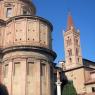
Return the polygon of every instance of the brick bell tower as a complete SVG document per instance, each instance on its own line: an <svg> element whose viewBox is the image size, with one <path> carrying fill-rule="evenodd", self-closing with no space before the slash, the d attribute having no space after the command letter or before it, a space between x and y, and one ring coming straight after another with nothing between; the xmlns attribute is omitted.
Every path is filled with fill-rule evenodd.
<svg viewBox="0 0 95 95"><path fill-rule="evenodd" d="M56 53L52 50L52 25L50 22L45 19L41 17L35 16L36 10L35 6L34 5L31 1L32 0L0 0L0 59L0 63L2 67L2 75L1 79L3 84L7 87L9 94L10 95L53 95L53 88L52 81L53 77L52 72L52 66L53 62L56 57ZM1 71L1 67L0 69ZM1 76L1 72L0 74Z"/></svg>
<svg viewBox="0 0 95 95"><path fill-rule="evenodd" d="M80 65L82 65L82 57L81 53L80 40L80 34L79 30L76 30L72 19L71 13L69 13L68 18L67 24L67 28L65 32L64 33L64 40L65 52L65 56L66 64L65 64L67 69L76 67Z"/></svg>

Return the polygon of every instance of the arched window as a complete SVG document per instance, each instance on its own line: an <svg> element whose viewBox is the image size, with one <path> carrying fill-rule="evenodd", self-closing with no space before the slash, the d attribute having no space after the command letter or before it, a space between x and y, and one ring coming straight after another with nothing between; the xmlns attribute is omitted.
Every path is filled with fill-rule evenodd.
<svg viewBox="0 0 95 95"><path fill-rule="evenodd" d="M70 49L70 56L72 56L72 49Z"/></svg>
<svg viewBox="0 0 95 95"><path fill-rule="evenodd" d="M78 57L78 61L79 63L79 59Z"/></svg>
<svg viewBox="0 0 95 95"><path fill-rule="evenodd" d="M28 8L24 6L22 8L23 13L21 14L26 15L30 15L30 12Z"/></svg>
<svg viewBox="0 0 95 95"><path fill-rule="evenodd" d="M71 43L71 39L69 39L69 45L71 45L72 41Z"/></svg>
<svg viewBox="0 0 95 95"><path fill-rule="evenodd" d="M68 55L71 56L72 56L72 49L69 49L68 51Z"/></svg>
<svg viewBox="0 0 95 95"><path fill-rule="evenodd" d="M69 58L69 61L72 62L72 58Z"/></svg>
<svg viewBox="0 0 95 95"><path fill-rule="evenodd" d="M76 45L78 45L78 39L76 39Z"/></svg>
<svg viewBox="0 0 95 95"><path fill-rule="evenodd" d="M70 56L70 53L68 49L68 56Z"/></svg>
<svg viewBox="0 0 95 95"><path fill-rule="evenodd" d="M70 39L68 36L67 42L67 46L71 45L72 43L71 37Z"/></svg>
<svg viewBox="0 0 95 95"><path fill-rule="evenodd" d="M27 10L23 10L23 15L27 15Z"/></svg>

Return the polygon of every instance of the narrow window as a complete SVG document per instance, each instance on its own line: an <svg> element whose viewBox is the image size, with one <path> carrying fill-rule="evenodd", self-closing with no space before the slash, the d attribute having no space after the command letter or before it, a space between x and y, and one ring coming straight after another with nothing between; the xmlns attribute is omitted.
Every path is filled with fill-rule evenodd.
<svg viewBox="0 0 95 95"><path fill-rule="evenodd" d="M76 48L76 56L78 56L79 50L78 52L78 48Z"/></svg>
<svg viewBox="0 0 95 95"><path fill-rule="evenodd" d="M27 13L27 11L23 10L23 15L26 15Z"/></svg>
<svg viewBox="0 0 95 95"><path fill-rule="evenodd" d="M50 67L50 72L51 82L54 78L53 73L53 69L54 68Z"/></svg>
<svg viewBox="0 0 95 95"><path fill-rule="evenodd" d="M28 62L27 67L27 75L33 75L34 71L33 73L34 66L34 62Z"/></svg>
<svg viewBox="0 0 95 95"><path fill-rule="evenodd" d="M92 87L92 92L95 92L95 87Z"/></svg>
<svg viewBox="0 0 95 95"><path fill-rule="evenodd" d="M69 36L67 39L67 46L69 46Z"/></svg>
<svg viewBox="0 0 95 95"><path fill-rule="evenodd" d="M7 8L6 17L12 17L12 8Z"/></svg>
<svg viewBox="0 0 95 95"><path fill-rule="evenodd" d="M70 56L70 51L68 49L68 56Z"/></svg>
<svg viewBox="0 0 95 95"><path fill-rule="evenodd" d="M69 40L69 44L70 46L72 42L70 38Z"/></svg>
<svg viewBox="0 0 95 95"><path fill-rule="evenodd" d="M69 58L70 62L72 62L72 58Z"/></svg>
<svg viewBox="0 0 95 95"><path fill-rule="evenodd" d="M6 64L4 70L4 77L7 77L8 73L8 64Z"/></svg>
<svg viewBox="0 0 95 95"><path fill-rule="evenodd" d="M14 65L14 75L19 75L20 73L20 62L15 62Z"/></svg>
<svg viewBox="0 0 95 95"><path fill-rule="evenodd" d="M28 15L28 11L24 9L23 11L23 15Z"/></svg>
<svg viewBox="0 0 95 95"><path fill-rule="evenodd" d="M70 39L68 36L67 41L67 46L71 45L72 43L71 37Z"/></svg>
<svg viewBox="0 0 95 95"><path fill-rule="evenodd" d="M40 74L41 72L41 95L46 95L46 66L42 60L41 64L41 68L40 68L41 70Z"/></svg>
<svg viewBox="0 0 95 95"><path fill-rule="evenodd" d="M72 56L72 49L70 49L70 56Z"/></svg>
<svg viewBox="0 0 95 95"><path fill-rule="evenodd" d="M79 59L78 57L78 61L79 63Z"/></svg>
<svg viewBox="0 0 95 95"><path fill-rule="evenodd" d="M46 70L46 65L45 64L41 64L41 76L45 76Z"/></svg>
<svg viewBox="0 0 95 95"><path fill-rule="evenodd" d="M76 38L76 44L78 47L78 40Z"/></svg>
<svg viewBox="0 0 95 95"><path fill-rule="evenodd" d="M72 49L68 50L68 55L71 56L72 56Z"/></svg>

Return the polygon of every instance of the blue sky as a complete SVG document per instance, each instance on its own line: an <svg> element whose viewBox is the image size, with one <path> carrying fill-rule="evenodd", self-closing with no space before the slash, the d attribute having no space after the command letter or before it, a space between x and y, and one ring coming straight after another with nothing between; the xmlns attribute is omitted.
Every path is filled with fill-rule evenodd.
<svg viewBox="0 0 95 95"><path fill-rule="evenodd" d="M95 61L95 0L31 0L33 1L35 5L37 10L37 14L35 15L40 16L49 20L53 25L53 34L52 32L53 40L53 50L57 53L57 57L55 61L56 62L63 60L64 60L65 56L64 58L64 41L62 31L66 29L67 23L68 11L71 11L75 27L79 29L80 29L81 45L82 50L82 54L83 58L89 59L90 60Z"/></svg>

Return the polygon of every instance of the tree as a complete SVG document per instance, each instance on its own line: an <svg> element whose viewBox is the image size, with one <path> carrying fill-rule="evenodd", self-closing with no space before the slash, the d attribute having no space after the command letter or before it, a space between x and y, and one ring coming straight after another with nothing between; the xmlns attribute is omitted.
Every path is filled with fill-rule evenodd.
<svg viewBox="0 0 95 95"><path fill-rule="evenodd" d="M69 82L65 84L62 90L62 95L77 95L76 90L73 85L73 82L71 81L67 81Z"/></svg>

